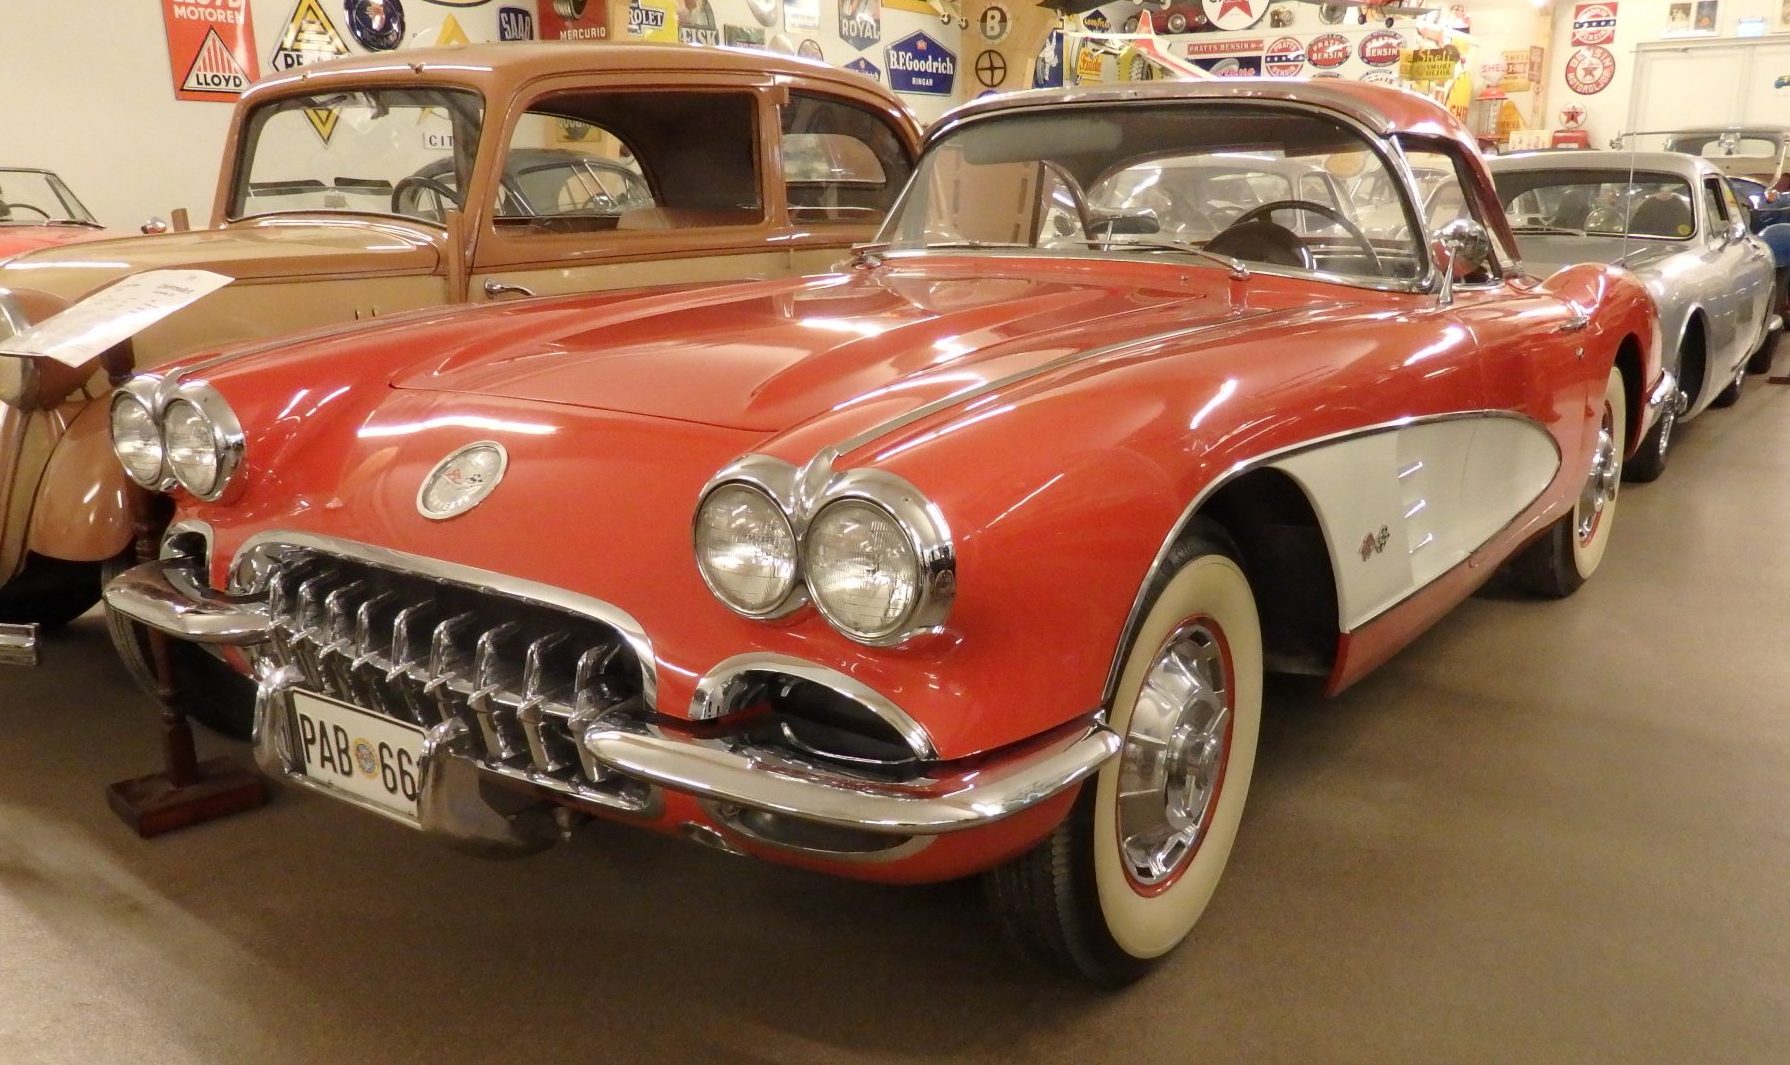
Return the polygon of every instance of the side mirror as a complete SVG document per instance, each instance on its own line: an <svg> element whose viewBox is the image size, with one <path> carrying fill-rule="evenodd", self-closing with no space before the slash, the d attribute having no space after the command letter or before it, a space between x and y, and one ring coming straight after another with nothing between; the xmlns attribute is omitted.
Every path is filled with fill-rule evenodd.
<svg viewBox="0 0 1790 1065"><path fill-rule="evenodd" d="M140 232L146 235L157 235L167 233L170 229L169 223L158 217L152 217L140 226Z"/></svg>
<svg viewBox="0 0 1790 1065"><path fill-rule="evenodd" d="M1457 274L1471 274L1488 265L1492 252L1489 234L1481 224L1469 218L1458 218L1442 226L1437 235L1443 261L1439 263L1442 278L1440 300L1443 306L1451 304L1454 279Z"/></svg>

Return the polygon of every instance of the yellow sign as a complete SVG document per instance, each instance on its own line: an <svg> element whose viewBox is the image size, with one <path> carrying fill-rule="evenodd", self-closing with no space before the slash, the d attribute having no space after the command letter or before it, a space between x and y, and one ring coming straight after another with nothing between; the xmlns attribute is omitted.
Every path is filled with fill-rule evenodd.
<svg viewBox="0 0 1790 1065"><path fill-rule="evenodd" d="M1453 76L1460 59L1459 53L1452 47L1421 49L1411 52L1406 60L1401 62L1400 75L1402 80L1417 82L1445 81Z"/></svg>
<svg viewBox="0 0 1790 1065"><path fill-rule="evenodd" d="M471 41L461 25L453 15L449 14L441 27L435 44L441 47L469 45Z"/></svg>
<svg viewBox="0 0 1790 1065"><path fill-rule="evenodd" d="M340 112L331 108L305 108L304 113L326 146L330 141L339 119Z"/></svg>
<svg viewBox="0 0 1790 1065"><path fill-rule="evenodd" d="M676 0L630 0L628 8L628 33L631 37L648 42L679 43L679 36Z"/></svg>
<svg viewBox="0 0 1790 1065"><path fill-rule="evenodd" d="M270 67L275 71L286 71L348 55L351 51L317 0L299 0L270 59Z"/></svg>
<svg viewBox="0 0 1790 1065"><path fill-rule="evenodd" d="M1527 49L1510 50L1502 53L1504 73L1498 84L1498 88L1506 92L1527 91L1535 88L1544 68L1544 53L1542 47L1537 46Z"/></svg>

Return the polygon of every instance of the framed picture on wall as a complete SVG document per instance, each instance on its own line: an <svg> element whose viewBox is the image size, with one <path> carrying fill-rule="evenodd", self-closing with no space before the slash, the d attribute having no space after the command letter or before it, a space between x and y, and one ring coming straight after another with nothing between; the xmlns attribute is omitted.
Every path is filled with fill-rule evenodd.
<svg viewBox="0 0 1790 1065"><path fill-rule="evenodd" d="M1720 26L1720 0L1669 0L1667 7L1667 22L1663 37L1716 36ZM1790 0L1771 0L1778 8L1790 8ZM1786 12L1779 10L1780 16Z"/></svg>

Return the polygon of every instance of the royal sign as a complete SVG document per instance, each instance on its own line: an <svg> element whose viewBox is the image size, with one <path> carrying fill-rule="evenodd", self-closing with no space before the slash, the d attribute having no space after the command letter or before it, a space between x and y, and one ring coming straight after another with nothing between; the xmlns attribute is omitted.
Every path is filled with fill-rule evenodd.
<svg viewBox="0 0 1790 1065"><path fill-rule="evenodd" d="M957 70L957 56L942 44L925 33L917 31L889 45L884 53L891 88L900 93L948 96L953 92Z"/></svg>

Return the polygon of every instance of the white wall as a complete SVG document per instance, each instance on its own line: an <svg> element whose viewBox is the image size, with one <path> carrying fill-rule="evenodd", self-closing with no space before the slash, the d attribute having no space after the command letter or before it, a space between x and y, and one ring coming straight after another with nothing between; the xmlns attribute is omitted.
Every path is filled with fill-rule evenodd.
<svg viewBox="0 0 1790 1065"><path fill-rule="evenodd" d="M1685 44L1709 38L1666 39L1669 0L1618 0L1616 39L1607 47L1616 58L1616 74L1607 89L1589 96L1576 94L1566 85L1565 70L1575 48L1570 42L1574 0L1555 0L1554 24L1547 59L1550 73L1547 124L1551 128L1560 125L1560 111L1573 103L1585 109L1593 147L1604 147L1610 138L1627 129L1639 45ZM1778 0L1721 0L1718 38L1733 44L1735 30L1741 18L1751 16L1765 17L1769 34L1772 11ZM1672 86L1674 90L1693 96L1707 88L1694 83ZM1771 35L1760 40L1779 44L1787 39L1785 35ZM1773 121L1790 124L1790 100L1783 115Z"/></svg>

